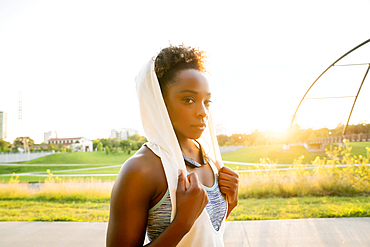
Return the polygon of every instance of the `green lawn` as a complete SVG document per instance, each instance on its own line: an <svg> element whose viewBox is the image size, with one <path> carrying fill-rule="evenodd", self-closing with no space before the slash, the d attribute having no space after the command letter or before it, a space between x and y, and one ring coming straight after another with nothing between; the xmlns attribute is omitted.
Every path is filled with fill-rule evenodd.
<svg viewBox="0 0 370 247"><path fill-rule="evenodd" d="M85 191L81 183L74 183L73 187L68 187L71 183L54 184L56 175L63 178L63 174L91 174L91 176L83 177L64 177L64 181L80 182L84 181L91 182L91 177L96 181L114 181L117 176L94 176L94 174L117 174L121 166L108 167L123 164L130 156L126 154L108 154L96 152L92 153L59 153L23 163L31 166L0 166L0 174L10 174L33 173L32 176L19 176L19 182L42 182L47 178L39 175L47 175L47 168L53 175L53 181L44 185L50 187L49 191L32 192L18 188L16 184L13 191L5 188L0 189L0 221L85 221L90 222L107 221L109 214L109 200L111 188L100 189L100 185L106 185L112 183L90 183L95 189ZM292 197L288 198L276 197L272 194L267 198L257 199L261 196L248 196L245 191L245 186L240 186L240 198L238 207L233 211L228 220L250 220L343 217L370 217L370 197L365 193L359 194L343 193L339 196L348 195L348 197L325 196L321 197ZM274 187L290 189L298 187L301 192L301 186L319 181L312 178L323 177L321 183L316 183L318 188L330 189L330 186L342 186L349 178L343 176L361 171L361 176L352 177L358 179L348 185L367 192L370 177L368 167L341 169L337 172L331 168L314 176L307 170L290 171L298 184L293 186L285 173L281 177L278 172L245 173L241 178L240 182L255 191L266 187L270 193ZM279 164L290 164L301 155L305 156L303 163L309 163L317 156L308 152L302 147L294 147L288 152L284 152L281 145L249 147L235 152L223 154L223 160L256 163L262 158L277 159ZM349 143L353 146L352 154L366 156L365 147L370 146L370 142L365 143ZM11 176L0 176L0 182L8 182ZM333 180L339 183L329 183L329 177ZM277 183L277 179L281 179L282 183ZM237 164L228 166L236 168ZM88 170L75 170L77 169L90 169ZM243 176L248 175L246 180ZM261 177L259 181L257 175Z"/></svg>
<svg viewBox="0 0 370 247"><path fill-rule="evenodd" d="M58 153L26 162L19 162L23 165L29 164L33 166L0 166L0 174L12 174L13 172L17 174L26 173L34 173L29 176L20 176L19 179L22 182L35 182L44 181L46 177L38 175L47 175L46 170L50 168L50 172L57 176L63 177L63 174L92 174L117 174L121 167L111 167L107 168L104 166L109 166L122 164L132 155L124 154L107 154L99 152L75 152L73 153ZM268 146L252 146L233 152L222 155L223 160L251 163L253 164L249 166L230 164L225 163L229 168L242 170L247 169L256 169L255 164L260 162L260 158L269 158L273 163L284 164L292 164L299 156L304 155L303 164L309 164L318 156L309 152L302 146L293 146L287 151L283 150L281 145L270 145ZM370 147L370 142L358 142L348 144L353 147L352 154L366 156L366 147ZM98 177L103 181L110 180L114 180L116 176ZM9 182L10 176L0 176L0 182ZM78 169L87 169L91 170L75 170ZM89 169L101 167L101 169Z"/></svg>
<svg viewBox="0 0 370 247"><path fill-rule="evenodd" d="M118 174L121 167L119 166L106 168L106 166L111 166L123 164L134 152L130 155L126 154L108 154L97 152L75 152L73 153L57 153L37 159L25 162L13 163L16 164L20 164L20 166L0 166L0 174L12 174L32 173L32 176L20 176L19 178L20 182L43 182L47 177L37 175L47 175L46 169L49 169L51 173L55 176L63 177L63 174L91 174L91 177L94 177L102 181L111 181L115 180L116 176L92 176L95 174ZM0 182L8 182L11 176L0 176ZM75 170L77 169L88 169L86 170ZM90 177L84 177L85 179L89 179ZM24 166L28 164L33 166ZM67 180L71 178L66 177Z"/></svg>
<svg viewBox="0 0 370 247"><path fill-rule="evenodd" d="M289 149L291 150L286 151L282 149L283 145L271 145L267 146L253 146L244 148L234 152L230 152L222 155L222 160L233 161L251 163L259 163L261 158L269 158L270 160L279 164L292 164L294 160L298 158L299 156L304 155L305 157L303 161L304 164L311 164L311 160L314 160L317 155L309 153L303 146L294 146Z"/></svg>
<svg viewBox="0 0 370 247"><path fill-rule="evenodd" d="M239 205L233 210L228 220L258 220L281 219L318 218L351 217L370 217L370 197L355 197L351 198L345 197L303 197L301 198L286 198L243 199L239 201ZM73 221L96 222L107 222L109 215L109 201L104 200L100 202L92 201L43 201L39 199L35 200L30 199L26 200L15 199L13 200L0 200L0 221Z"/></svg>
<svg viewBox="0 0 370 247"><path fill-rule="evenodd" d="M319 155L311 153L301 146L294 146L290 147L290 150L286 151L282 149L283 145L270 145L266 146L253 146L244 148L234 152L230 152L222 155L222 159L228 161L233 161L251 163L259 163L260 158L268 158L274 162L277 162L277 164L293 164L294 159L297 159L299 156L304 155L303 164L309 164L318 156L322 157L325 155L321 154ZM366 147L370 147L370 142L353 142L348 144L352 147L352 154L357 155L361 155L366 157L367 154ZM325 146L330 148L330 145ZM335 144L332 145L334 148Z"/></svg>
<svg viewBox="0 0 370 247"><path fill-rule="evenodd" d="M54 202L34 200L0 200L0 221L72 221L95 222L107 222L109 215L109 202Z"/></svg>
<svg viewBox="0 0 370 247"><path fill-rule="evenodd" d="M228 220L259 220L282 219L316 218L327 218L350 217L370 217L370 197L297 197L295 198L275 198L253 199L247 199L239 200L239 204L232 212Z"/></svg>
<svg viewBox="0 0 370 247"><path fill-rule="evenodd" d="M59 178L63 180L68 182L69 180L74 181L78 180L79 181L89 181L92 179L102 181L115 181L117 176L94 176L94 173L90 176L74 176L72 177L68 176L64 177L63 175L55 174L54 177L59 176ZM47 177L43 176L21 176L18 178L20 183L35 183L44 182ZM11 178L11 176L4 176L0 177L0 183L8 183Z"/></svg>
<svg viewBox="0 0 370 247"><path fill-rule="evenodd" d="M91 164L93 165L77 165L79 166L71 165L51 166L0 166L0 174L6 174L19 173L40 172L46 174L46 170L50 168L51 172L55 172L59 170L70 170L86 168L97 168L103 166L101 165Z"/></svg>
<svg viewBox="0 0 370 247"><path fill-rule="evenodd" d="M25 162L18 162L21 164L74 164L105 165L112 165L123 164L134 152L130 155L126 154L110 154L108 155L103 152L74 152L72 153L57 153L50 155L37 159Z"/></svg>

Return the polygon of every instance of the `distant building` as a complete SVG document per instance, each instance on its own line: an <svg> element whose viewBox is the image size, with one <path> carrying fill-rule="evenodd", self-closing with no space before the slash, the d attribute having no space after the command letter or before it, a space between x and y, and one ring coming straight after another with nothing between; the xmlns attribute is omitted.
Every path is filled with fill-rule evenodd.
<svg viewBox="0 0 370 247"><path fill-rule="evenodd" d="M7 113L2 111L0 111L0 139L4 139L7 138Z"/></svg>
<svg viewBox="0 0 370 247"><path fill-rule="evenodd" d="M48 140L48 144L52 143L53 144L56 146L60 145L60 144L67 147L68 148L72 148L73 151L88 152L92 152L93 150L93 142L83 137L77 137L73 138L52 138Z"/></svg>
<svg viewBox="0 0 370 247"><path fill-rule="evenodd" d="M138 131L131 128L125 128L125 129L121 129L121 133L122 131L123 130L127 132L127 137L137 134L138 134Z"/></svg>
<svg viewBox="0 0 370 247"><path fill-rule="evenodd" d="M114 129L111 130L111 134L109 138L111 139L118 138L120 142L122 140L127 140L129 136L131 136L135 134L138 134L138 131L131 128L122 128L120 132Z"/></svg>
<svg viewBox="0 0 370 247"><path fill-rule="evenodd" d="M111 134L109 138L112 139L119 137L118 134L117 130L113 129L111 130Z"/></svg>
<svg viewBox="0 0 370 247"><path fill-rule="evenodd" d="M57 132L55 131L47 131L49 132L44 132L44 142L47 143L48 143L48 141L52 138L57 138Z"/></svg>
<svg viewBox="0 0 370 247"><path fill-rule="evenodd" d="M123 129L122 128L119 134L119 138L120 142L122 140L127 140L128 139L128 135L127 131L126 131Z"/></svg>

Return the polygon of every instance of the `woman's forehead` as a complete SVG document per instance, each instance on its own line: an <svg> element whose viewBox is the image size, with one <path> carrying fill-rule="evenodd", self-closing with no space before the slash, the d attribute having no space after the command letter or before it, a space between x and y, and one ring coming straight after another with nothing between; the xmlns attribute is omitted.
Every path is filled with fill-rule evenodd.
<svg viewBox="0 0 370 247"><path fill-rule="evenodd" d="M211 92L210 86L208 81L205 75L201 72L197 70L191 69L187 70L184 70L179 72L176 79L176 83L174 84L173 85L173 89L179 92L179 93L190 92L194 93L199 92L210 94Z"/></svg>

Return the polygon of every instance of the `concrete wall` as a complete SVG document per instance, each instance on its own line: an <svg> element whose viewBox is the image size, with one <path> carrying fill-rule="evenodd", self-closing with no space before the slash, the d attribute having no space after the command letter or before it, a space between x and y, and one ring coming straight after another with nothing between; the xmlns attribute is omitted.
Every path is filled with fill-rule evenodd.
<svg viewBox="0 0 370 247"><path fill-rule="evenodd" d="M4 163L19 162L27 161L50 155L55 153L55 151L43 151L41 152L37 152L17 153L0 153L0 163Z"/></svg>

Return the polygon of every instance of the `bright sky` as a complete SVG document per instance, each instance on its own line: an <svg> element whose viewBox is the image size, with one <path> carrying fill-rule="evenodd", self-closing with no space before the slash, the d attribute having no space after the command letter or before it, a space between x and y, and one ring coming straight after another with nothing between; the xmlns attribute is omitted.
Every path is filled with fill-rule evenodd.
<svg viewBox="0 0 370 247"><path fill-rule="evenodd" d="M12 141L21 134L30 136L38 143L43 141L44 132L56 129L59 137L74 137L81 136L92 139L109 137L111 129L131 127L143 134L136 95L134 78L144 64L170 43L196 46L208 53L210 77L213 91L213 115L217 124L224 124L228 133L250 132L254 129L265 130L283 130L289 127L291 118L302 96L315 79L335 60L354 47L370 38L368 30L370 1L361 0L347 1L330 0L306 1L166 1L16 0L0 0L0 111L8 112L8 141ZM304 127L336 126L338 122L345 123L354 98L337 100L307 100L298 115L297 122ZM356 95L367 66L337 67L309 97ZM361 120L370 120L370 79L368 78L359 97L351 122L356 124ZM370 44L363 47L353 59L355 63L370 62ZM23 96L23 129L18 127L18 102L20 89Z"/></svg>

